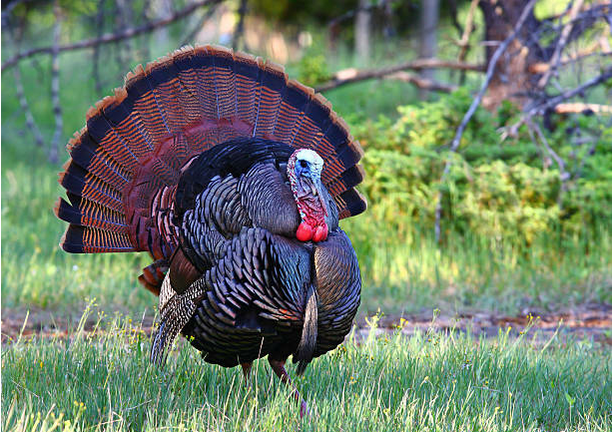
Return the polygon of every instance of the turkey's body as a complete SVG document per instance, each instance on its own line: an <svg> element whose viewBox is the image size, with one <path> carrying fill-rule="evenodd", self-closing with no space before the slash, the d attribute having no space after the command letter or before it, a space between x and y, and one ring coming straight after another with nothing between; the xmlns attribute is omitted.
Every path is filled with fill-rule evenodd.
<svg viewBox="0 0 612 432"><path fill-rule="evenodd" d="M68 252L92 252L149 251L155 262L145 269L139 280L151 291L160 295L160 325L153 342L152 359L160 363L174 337L181 331L202 354L206 361L226 366L249 365L254 359L267 355L276 373L288 381L283 365L289 355L300 361L300 373L311 359L336 347L349 331L358 306L361 284L357 259L347 235L338 227L339 219L363 212L366 202L354 188L364 177L358 164L362 150L323 98L285 76L280 68L252 57L216 47L184 48L168 58L127 75L126 86L88 112L87 125L69 144L71 159L59 181L66 188L69 202L61 199L56 207L57 216L71 223L60 245Z"/></svg>

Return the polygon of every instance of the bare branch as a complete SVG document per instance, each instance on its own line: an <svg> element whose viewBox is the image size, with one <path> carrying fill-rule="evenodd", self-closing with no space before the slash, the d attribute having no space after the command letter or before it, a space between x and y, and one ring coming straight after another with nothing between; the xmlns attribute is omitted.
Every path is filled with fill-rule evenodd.
<svg viewBox="0 0 612 432"><path fill-rule="evenodd" d="M570 19L563 28L561 32L561 35L557 44L554 52L549 63L551 67L546 71L537 84L539 88L545 88L550 78L558 69L561 58L561 54L567 42L574 25L574 20L583 4L583 0L575 0L572 5L569 17Z"/></svg>
<svg viewBox="0 0 612 432"><path fill-rule="evenodd" d="M51 75L51 92L53 109L55 120L55 130L50 144L49 153L49 160L54 163L58 162L58 157L60 141L62 135L63 123L62 112L59 95L60 85L59 51L61 31L61 12L59 0L55 0L54 7L55 24L54 29Z"/></svg>
<svg viewBox="0 0 612 432"><path fill-rule="evenodd" d="M513 31L496 50L492 56L488 66L485 79L479 91L462 120L451 143L450 153L455 153L459 147L463 133L468 123L481 102L484 95L495 72L498 60L518 34L529 15L535 4L536 0L530 0L522 12ZM440 242L440 223L442 207L442 191L440 190L438 194L435 212L435 234L436 242ZM450 169L452 159L449 155L444 168L440 182L444 183Z"/></svg>
<svg viewBox="0 0 612 432"><path fill-rule="evenodd" d="M407 69L413 70L434 69L453 69L483 72L484 66L470 63L442 60L433 58L431 59L419 59L392 66L376 69L364 69L360 70L353 68L341 70L335 74L333 79L318 86L316 89L319 92L330 90L344 85L360 81L388 76Z"/></svg>
<svg viewBox="0 0 612 432"><path fill-rule="evenodd" d="M409 83L413 84L417 87L423 89L440 92L449 93L456 90L457 86L445 83L440 82L435 80L428 79L406 72L402 71L385 77L385 79L391 79Z"/></svg>
<svg viewBox="0 0 612 432"><path fill-rule="evenodd" d="M106 34L99 38L87 39L77 42L65 45L59 46L59 52L79 50L84 49L91 48L97 45L112 43L137 36L141 34L153 31L159 28L164 27L189 15L201 7L218 2L220 0L199 0L187 6L181 10L173 13L166 17L148 23L139 27L128 28L118 33ZM15 55L11 57L2 64L1 70L4 71L14 66L21 60L39 54L52 54L54 46L47 46L32 49Z"/></svg>
<svg viewBox="0 0 612 432"><path fill-rule="evenodd" d="M612 115L612 105L606 105L590 103L585 103L578 102L574 103L561 103L556 105L554 109L556 113L560 114L579 113L591 112L600 115Z"/></svg>
<svg viewBox="0 0 612 432"><path fill-rule="evenodd" d="M539 125L535 122L531 121L531 119L527 119L526 122L532 136L532 140L536 141L531 131L535 131L536 134L540 141L544 146L548 153L557 164L559 168L559 174L561 186L557 200L558 207L562 209L562 201L563 195L567 189L567 181L572 177L566 170L566 163L550 146Z"/></svg>
<svg viewBox="0 0 612 432"><path fill-rule="evenodd" d="M581 94L586 90L590 88L606 81L612 77L612 66L604 70L604 72L579 86L573 89L564 92L552 98L549 98L531 108L527 112L527 116L530 117L543 114L548 110L553 108L560 103L566 100Z"/></svg>

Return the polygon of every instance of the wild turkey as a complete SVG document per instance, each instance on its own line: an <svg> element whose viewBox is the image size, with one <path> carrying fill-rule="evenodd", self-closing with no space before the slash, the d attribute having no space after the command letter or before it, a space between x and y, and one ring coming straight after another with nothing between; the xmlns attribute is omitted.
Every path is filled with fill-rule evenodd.
<svg viewBox="0 0 612 432"><path fill-rule="evenodd" d="M290 381L283 364L291 354L301 374L312 359L338 346L349 331L360 300L361 280L356 256L347 235L337 226L340 219L359 214L367 208L364 198L353 188L363 180L363 172L358 163L362 155L361 147L321 95L287 77L280 66L219 47L187 47L126 75L126 84L88 110L86 125L68 144L70 158L59 181L66 190L68 201L60 198L55 208L58 217L70 223L60 245L67 252L80 253L148 251L155 260L138 279L159 297L160 323L152 344L151 359L162 364L166 350L181 331L209 362L229 367L241 364L247 377L253 360L267 355L274 372L285 382Z"/></svg>

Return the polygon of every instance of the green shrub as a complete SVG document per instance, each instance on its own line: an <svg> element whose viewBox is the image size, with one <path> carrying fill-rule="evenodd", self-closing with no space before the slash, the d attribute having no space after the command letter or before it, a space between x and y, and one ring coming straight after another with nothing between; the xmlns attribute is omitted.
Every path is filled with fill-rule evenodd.
<svg viewBox="0 0 612 432"><path fill-rule="evenodd" d="M554 132L545 131L547 141L551 148L564 159L569 178L563 188L559 168L543 146L534 143L525 125L519 128L515 136L502 140L500 131L517 122L519 111L509 103L504 103L496 114L479 107L465 130L457 154L449 154L450 143L472 99L467 90L463 88L436 101L399 107L399 119L393 121L385 117L353 126L353 131L366 150L364 161L367 177L362 189L370 201L370 208L376 221L392 227L404 238L411 238L413 225L433 229L438 193L442 192L442 228L446 231L470 232L493 238L502 236L518 245L530 245L538 234L559 230L571 234L580 233L598 223L610 220L612 204L612 131L599 126L596 119L583 116L578 119L557 119ZM588 137L588 144L576 145L567 137L577 131ZM445 163L449 157L454 158L446 182L440 182Z"/></svg>

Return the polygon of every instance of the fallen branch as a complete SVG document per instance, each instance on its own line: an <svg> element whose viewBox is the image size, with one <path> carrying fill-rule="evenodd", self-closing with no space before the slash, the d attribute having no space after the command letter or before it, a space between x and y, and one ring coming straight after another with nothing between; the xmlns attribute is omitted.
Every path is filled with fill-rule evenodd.
<svg viewBox="0 0 612 432"><path fill-rule="evenodd" d="M73 43L59 46L58 51L61 52L78 50L91 48L97 45L112 43L137 36L141 34L153 31L159 28L164 27L189 15L199 8L217 2L214 0L199 0L179 11L175 12L164 18L150 22L140 27L130 28L118 33L106 34L101 37L97 38L88 39ZM31 49L15 55L11 57L1 65L2 72L16 65L20 60L40 54L53 54L54 46L48 46Z"/></svg>
<svg viewBox="0 0 612 432"><path fill-rule="evenodd" d="M554 109L556 113L560 114L579 113L591 112L600 115L612 115L612 105L606 105L590 103L585 103L578 102L574 103L561 103L556 105Z"/></svg>
<svg viewBox="0 0 612 432"><path fill-rule="evenodd" d="M335 74L333 79L318 86L315 91L321 92L333 89L348 84L369 79L382 78L408 69L412 70L435 69L445 69L466 70L480 72L484 72L484 66L465 62L449 61L432 58L430 59L418 59L400 64L377 69L365 69L359 70L355 68L345 69L340 71Z"/></svg>
<svg viewBox="0 0 612 432"><path fill-rule="evenodd" d="M491 57L487 70L484 81L479 91L462 120L451 143L450 153L455 153L459 147L463 133L468 123L481 102L493 76L499 59L518 34L535 4L536 0L530 0L522 12L513 31L499 46ZM440 242L440 225L442 206L442 189L438 193L437 201L435 211L435 236L436 242ZM446 160L440 183L444 183L450 169L452 158L449 156Z"/></svg>
<svg viewBox="0 0 612 432"><path fill-rule="evenodd" d="M421 77L417 75L402 71L385 77L385 79L396 80L413 84L418 88L433 91L448 93L455 91L458 87L454 85L440 82L433 80Z"/></svg>

